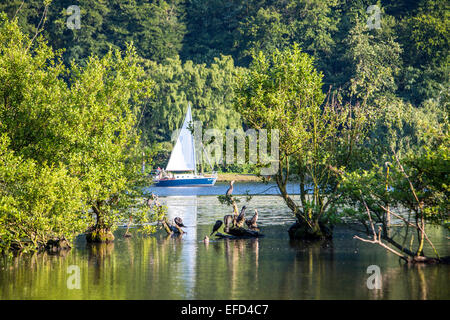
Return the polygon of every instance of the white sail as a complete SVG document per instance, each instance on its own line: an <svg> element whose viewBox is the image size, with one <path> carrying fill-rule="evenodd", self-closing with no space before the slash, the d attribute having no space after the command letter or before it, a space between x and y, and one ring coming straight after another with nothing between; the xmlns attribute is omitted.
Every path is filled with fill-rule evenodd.
<svg viewBox="0 0 450 320"><path fill-rule="evenodd" d="M194 142L194 138L189 129L187 128L192 121L191 109L189 104L185 119L174 148L172 151L169 161L166 168L166 171L196 171L195 147Z"/></svg>

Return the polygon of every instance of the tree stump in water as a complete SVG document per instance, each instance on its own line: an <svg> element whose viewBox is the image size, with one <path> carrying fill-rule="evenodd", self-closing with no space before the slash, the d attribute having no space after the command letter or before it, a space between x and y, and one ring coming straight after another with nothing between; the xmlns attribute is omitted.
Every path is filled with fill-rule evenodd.
<svg viewBox="0 0 450 320"><path fill-rule="evenodd" d="M239 227L233 227L229 229L227 233L234 236L241 237L246 236L253 237L257 237L262 235L259 232L247 229L242 228L244 227L237 226Z"/></svg>
<svg viewBox="0 0 450 320"><path fill-rule="evenodd" d="M217 232L215 235L220 238L233 239L254 238L263 237L264 235L257 231L243 228L244 227L232 227L227 230L223 230L226 234L224 234Z"/></svg>
<svg viewBox="0 0 450 320"><path fill-rule="evenodd" d="M185 233L179 226L175 224L173 225L168 222L167 219L165 219L161 221L162 225L165 230L169 235L176 234L183 234Z"/></svg>
<svg viewBox="0 0 450 320"><path fill-rule="evenodd" d="M325 225L320 224L318 227L313 230L307 225L303 223L302 224L297 221L289 228L288 233L291 240L317 240L332 239L332 228L330 228Z"/></svg>
<svg viewBox="0 0 450 320"><path fill-rule="evenodd" d="M68 241L64 238L58 239L60 238L56 239L52 239L48 240L45 246L45 249L50 252L55 253L53 252L58 252L62 250L66 250L71 249L71 247Z"/></svg>
<svg viewBox="0 0 450 320"><path fill-rule="evenodd" d="M108 243L114 241L115 238L113 234L109 229L105 228L94 228L94 229L86 233L86 238L87 242L92 243Z"/></svg>

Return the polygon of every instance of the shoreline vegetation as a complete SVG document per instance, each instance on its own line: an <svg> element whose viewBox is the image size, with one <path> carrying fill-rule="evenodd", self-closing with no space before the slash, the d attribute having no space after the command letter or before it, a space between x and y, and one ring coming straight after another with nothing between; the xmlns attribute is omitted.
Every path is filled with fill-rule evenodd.
<svg viewBox="0 0 450 320"><path fill-rule="evenodd" d="M218 182L229 182L234 180L236 182L263 182L263 177L259 176L255 174L250 174L230 173L218 173L217 183Z"/></svg>
<svg viewBox="0 0 450 320"><path fill-rule="evenodd" d="M0 171L0 250L32 251L44 248L69 248L74 237L87 231L87 242L111 242L119 222L128 221L151 235L166 215L166 208L144 198L143 187L151 184L148 173L156 167L163 166L172 147L171 138L179 127L185 107L190 103L194 106L193 117L206 126L201 140L215 159L211 166L216 171L263 173L265 164L276 165L272 178L296 222L287 232L292 240L324 240L332 238L334 225L348 221L359 223L367 235L356 239L380 246L408 262L444 262L426 231L433 225L449 226L450 198L449 72L448 53L450 35L443 1L422 0L412 9L408 1L383 2L382 28L368 28L366 4L337 0L329 4L323 1L248 1L231 9L228 1L133 3L122 8L119 0L84 8L80 29L67 28L65 9L58 2L31 0L0 5ZM268 134L248 141L249 148L259 146L258 159L246 152L246 138L234 148L235 137L225 140L228 148L224 148L222 131L229 130L266 130ZM266 180L254 174L219 173L219 182L258 182ZM393 217L415 232L414 239L407 233L397 240L390 232ZM287 186L294 181L300 186L300 200L294 199ZM270 141L271 157L276 151L276 161L265 156L262 140ZM222 164L219 159L224 150L227 156ZM207 21L198 28L198 18ZM406 208L401 214L393 208Z"/></svg>

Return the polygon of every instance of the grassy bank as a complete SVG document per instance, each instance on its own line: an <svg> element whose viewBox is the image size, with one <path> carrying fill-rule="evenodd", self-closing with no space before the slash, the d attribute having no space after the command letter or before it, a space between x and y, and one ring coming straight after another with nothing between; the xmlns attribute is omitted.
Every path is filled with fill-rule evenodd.
<svg viewBox="0 0 450 320"><path fill-rule="evenodd" d="M220 173L219 172L217 181L220 182L228 182L232 180L234 180L237 182L262 182L262 178L257 176L253 174L247 174L227 173Z"/></svg>

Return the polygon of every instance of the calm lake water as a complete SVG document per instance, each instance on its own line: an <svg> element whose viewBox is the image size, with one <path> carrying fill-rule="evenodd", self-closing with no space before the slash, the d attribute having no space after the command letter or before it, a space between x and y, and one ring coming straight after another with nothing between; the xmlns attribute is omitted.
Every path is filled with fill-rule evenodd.
<svg viewBox="0 0 450 320"><path fill-rule="evenodd" d="M211 240L207 245L201 240L210 233L215 221L232 210L220 204L214 194L223 194L227 187L226 183L210 188L173 188L153 191L161 195L161 201L167 205L169 218L182 217L186 226L186 234L179 238L168 237L163 230L150 237L142 237L133 229L133 239L123 238L124 228L119 228L116 233L116 240L113 244L87 245L82 237L78 238L73 249L61 255L42 254L18 257L11 260L3 259L0 263L0 299L450 299L450 266L439 265L421 266L406 266L393 255L381 248L352 239L355 232L345 227L336 227L334 239L328 243L318 243L290 242L286 231L293 221L288 209L274 188L261 195L256 195L247 203L244 196L238 206L247 205L250 216L257 207L260 215L259 224L265 238L238 240ZM434 229L429 231L441 255L449 255L448 234L444 229ZM380 266L383 288L369 290L366 283L369 276L366 269L371 265ZM247 188L258 194L270 187L264 184L237 184L237 194L245 193ZM80 272L80 289L69 289L67 284L73 271L68 266L75 266Z"/></svg>

